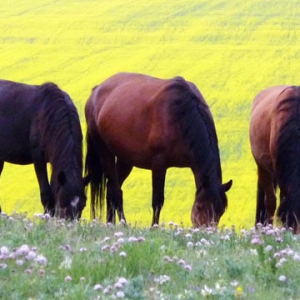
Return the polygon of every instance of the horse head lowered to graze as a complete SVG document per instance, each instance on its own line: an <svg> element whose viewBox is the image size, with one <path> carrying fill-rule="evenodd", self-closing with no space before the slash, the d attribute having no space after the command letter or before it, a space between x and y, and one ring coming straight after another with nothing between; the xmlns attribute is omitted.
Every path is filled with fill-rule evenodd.
<svg viewBox="0 0 300 300"><path fill-rule="evenodd" d="M280 204L277 210L277 215L281 220L284 226L292 228L295 233L299 232L300 210L300 87L294 86L283 85L279 86L270 87L260 92L255 98L253 103L250 127L250 141L253 156L257 165L258 171L257 206L255 223L260 223L264 224L273 223L276 209L276 187L279 186L280 192Z"/></svg>
<svg viewBox="0 0 300 300"><path fill-rule="evenodd" d="M29 164L34 164L34 166L40 189L41 200L46 213L73 219L79 217L86 203L83 174L82 142L82 133L77 109L68 94L60 89L53 83L47 83L40 85L29 85L0 79L0 175L5 162L22 165ZM51 178L49 183L47 172L47 162L51 163L52 171Z"/></svg>
<svg viewBox="0 0 300 300"><path fill-rule="evenodd" d="M217 136L213 119L208 106L200 92L194 84L179 77L168 79L160 79L141 74L127 73L118 73L94 88L86 104L85 111L87 126L87 138L86 175L91 181L92 217L96 215L98 208L102 211L104 199L106 193L107 213L107 222L115 222L115 212L117 211L119 219L126 221L123 206L123 198L121 186L132 170L132 166L152 170L152 202L153 212L152 225L159 223L160 212L164 203L164 188L166 172L169 167L190 167L194 175L196 187L196 194L191 215L192 222L196 226L207 225L218 222L227 207L227 198L225 192L231 188L232 180L222 186L222 176Z"/></svg>

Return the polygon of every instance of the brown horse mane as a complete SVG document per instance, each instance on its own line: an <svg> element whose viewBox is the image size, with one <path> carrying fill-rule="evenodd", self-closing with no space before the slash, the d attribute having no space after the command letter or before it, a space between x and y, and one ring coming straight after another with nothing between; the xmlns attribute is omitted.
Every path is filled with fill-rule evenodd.
<svg viewBox="0 0 300 300"><path fill-rule="evenodd" d="M79 174L78 169L82 170L82 136L78 114L76 108L68 94L61 90L53 83L45 83L39 87L39 92L37 98L40 108L38 112L38 119L39 135L41 139L41 145L45 152L46 157L52 165L53 169L64 170L67 172L71 172L73 170L74 175ZM73 180L82 180L77 176L73 176ZM72 175L68 173L68 177Z"/></svg>
<svg viewBox="0 0 300 300"><path fill-rule="evenodd" d="M277 172L276 176L278 179L278 184L281 186L293 186L298 192L298 196L300 193L299 183L300 179L300 163L299 159L300 155L300 87L292 87L295 91L297 95L290 97L284 99L278 104L277 109L278 112L288 112L289 115L284 124L281 125L277 144L276 171Z"/></svg>
<svg viewBox="0 0 300 300"><path fill-rule="evenodd" d="M179 123L184 137L192 155L192 162L193 168L199 172L203 182L204 188L207 182L212 189L217 188L222 180L220 159L218 147L218 141L214 123L208 107L197 88L191 83L186 82L182 77L175 77L169 84L168 89L173 90L174 98L171 107L171 112L173 116L174 122ZM227 206L227 201L221 205Z"/></svg>

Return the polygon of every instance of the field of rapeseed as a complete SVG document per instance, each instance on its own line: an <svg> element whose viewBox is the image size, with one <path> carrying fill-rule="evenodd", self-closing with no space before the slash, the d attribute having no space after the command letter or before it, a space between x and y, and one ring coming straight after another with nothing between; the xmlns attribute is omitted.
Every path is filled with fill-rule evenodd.
<svg viewBox="0 0 300 300"><path fill-rule="evenodd" d="M227 226L234 224L238 227L251 227L254 223L256 186L256 170L251 156L248 139L248 126L252 100L259 91L268 86L280 84L298 84L298 64L300 56L299 45L299 17L296 8L298 1L260 0L243 1L237 0L226 2L218 0L206 1L138 1L134 0L102 1L91 0L87 1L74 0L62 1L15 1L3 0L0 5L0 54L1 78L32 84L40 84L46 81L53 81L70 94L78 109L85 133L85 122L83 112L85 102L93 87L114 73L121 71L140 72L164 78L180 75L195 83L203 94L211 108L216 124L222 163L224 182L233 179L234 185L228 194L229 206L220 223ZM17 166L5 164L0 183L0 202L4 212L27 211L31 214L42 211L40 203L38 186L32 166ZM189 170L170 169L167 175L164 207L162 211L161 220L166 222L172 220L185 226L190 226L190 212L195 190L192 174ZM129 223L150 226L151 216L151 175L149 171L135 169L124 185L125 210ZM84 214L89 217L88 207Z"/></svg>

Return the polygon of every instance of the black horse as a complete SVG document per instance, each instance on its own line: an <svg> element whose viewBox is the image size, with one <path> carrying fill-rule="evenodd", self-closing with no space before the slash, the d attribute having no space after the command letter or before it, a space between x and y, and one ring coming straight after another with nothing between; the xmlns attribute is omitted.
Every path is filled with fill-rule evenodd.
<svg viewBox="0 0 300 300"><path fill-rule="evenodd" d="M82 174L83 170L82 153L82 133L77 109L68 94L60 89L53 83L46 83L42 85L29 85L0 79L0 175L5 162L22 165L33 163L40 188L41 201L46 212L53 216L69 218L79 218L86 203L86 199ZM47 162L51 163L52 169L50 184L47 173Z"/></svg>

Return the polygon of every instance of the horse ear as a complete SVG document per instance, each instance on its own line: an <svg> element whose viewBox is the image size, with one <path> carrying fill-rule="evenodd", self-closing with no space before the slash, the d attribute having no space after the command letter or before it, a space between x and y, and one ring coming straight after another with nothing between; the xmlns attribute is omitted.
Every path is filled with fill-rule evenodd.
<svg viewBox="0 0 300 300"><path fill-rule="evenodd" d="M60 185L64 185L66 181L66 177L64 172L62 171L60 171L58 175L58 178L57 178Z"/></svg>
<svg viewBox="0 0 300 300"><path fill-rule="evenodd" d="M233 182L232 181L231 179L230 181L222 185L222 186L224 190L224 192L225 192L229 191L231 187Z"/></svg>

